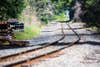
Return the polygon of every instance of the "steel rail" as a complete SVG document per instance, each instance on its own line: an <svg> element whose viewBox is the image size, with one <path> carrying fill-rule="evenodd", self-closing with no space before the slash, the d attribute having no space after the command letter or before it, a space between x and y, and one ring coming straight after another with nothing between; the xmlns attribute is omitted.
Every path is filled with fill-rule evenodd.
<svg viewBox="0 0 100 67"><path fill-rule="evenodd" d="M62 30L61 29L62 37L61 38L51 43L48 43L42 46L32 49L31 49L17 53L5 56L0 57L0 62L7 59L21 55L31 52L45 48L57 43L58 41L62 40L65 36ZM62 29L62 24L61 27ZM58 30L58 29L57 28L57 30Z"/></svg>
<svg viewBox="0 0 100 67"><path fill-rule="evenodd" d="M80 38L80 36L76 31L75 32L73 28L71 28L71 27L68 23L67 25L74 33L77 37L77 40L69 44L68 45L58 49L51 52L49 52L45 54L39 56L33 57L35 58L30 58L30 60L32 60L36 59L40 57L44 57L45 55L49 55L60 51L64 49L72 46L78 42L79 42ZM60 41L64 39L65 37L65 35L62 24L61 25L61 31L63 35L62 36L60 39L54 42L49 44L48 46L51 45L49 46L56 44ZM16 65L21 64L26 62L28 60L24 60L24 61L11 64L7 65L4 66L6 67L12 66ZM44 48L43 46L42 48L38 48L40 49Z"/></svg>
<svg viewBox="0 0 100 67"><path fill-rule="evenodd" d="M18 53L5 56L0 57L0 60L13 56L25 53L25 52L29 52L40 49L45 47L49 47L47 46L54 44L59 41L63 39L65 36L63 31L60 32L64 35L61 37L61 38L51 43L47 43L40 47L39 47L32 49L31 49L24 51ZM58 29L54 30L51 32L56 31L60 29ZM29 47L31 47L30 44ZM38 44L41 45L43 44ZM62 26L61 27L62 29ZM33 46L33 45L32 44L32 46Z"/></svg>

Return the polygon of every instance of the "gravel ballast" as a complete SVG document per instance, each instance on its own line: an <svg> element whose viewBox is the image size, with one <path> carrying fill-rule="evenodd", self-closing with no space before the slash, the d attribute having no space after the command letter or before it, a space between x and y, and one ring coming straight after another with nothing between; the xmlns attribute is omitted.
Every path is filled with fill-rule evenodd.
<svg viewBox="0 0 100 67"><path fill-rule="evenodd" d="M59 56L52 58L48 58L43 60L39 62L34 64L26 65L28 67L100 67L100 34L97 34L88 30L85 28L83 28L83 24L81 23L74 23L70 24L75 30L76 31L81 35L81 39L80 42L71 47L65 49L61 51ZM47 26L46 29L48 28L49 29L48 30L43 29L45 30L42 31L45 31L45 32L44 32L40 34L40 37L43 37L44 35L49 36L48 39L45 40L45 38L43 38L44 40L44 42L48 42L50 41L49 38L50 37L52 36L53 38L56 34L56 36L61 34L60 33L59 30L57 34L57 31L54 35L54 33L50 33L49 30L50 31L54 30L53 27L56 29L56 27L58 28L60 28L59 27L59 23L58 26L58 27L57 26L56 23L55 25L51 24L50 23L50 28L48 24L48 27ZM66 35L67 37L62 41L60 42L63 43L73 42L72 41L73 39L77 37L71 32L73 31L67 30L65 30ZM1 54L3 53L0 50ZM60 44L60 45L61 46L63 44ZM35 42L38 44L37 42L39 41ZM64 23L63 26L65 25ZM48 31L47 33L46 31L47 31ZM34 38L33 39L34 41Z"/></svg>
<svg viewBox="0 0 100 67"><path fill-rule="evenodd" d="M74 46L71 47L64 50L59 53L61 53L60 56L59 56L55 58L49 58L42 61L38 63L34 64L31 64L27 66L30 67L100 67L100 34L96 34L90 31L89 31L85 28L78 29L78 27L82 26L81 22L80 24L78 23L74 23L70 25L75 28L75 32L76 31L81 35L81 39L79 43L74 45ZM71 33L69 33L67 30L66 34L68 32L69 34L68 36L74 35ZM71 38L67 38L66 41L69 39Z"/></svg>

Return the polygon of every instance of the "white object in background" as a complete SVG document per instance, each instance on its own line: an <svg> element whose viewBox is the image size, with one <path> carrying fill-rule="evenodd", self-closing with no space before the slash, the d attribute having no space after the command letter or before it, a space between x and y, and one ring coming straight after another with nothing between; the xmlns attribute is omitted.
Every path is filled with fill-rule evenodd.
<svg viewBox="0 0 100 67"><path fill-rule="evenodd" d="M65 12L66 19L69 20L69 11L67 9Z"/></svg>

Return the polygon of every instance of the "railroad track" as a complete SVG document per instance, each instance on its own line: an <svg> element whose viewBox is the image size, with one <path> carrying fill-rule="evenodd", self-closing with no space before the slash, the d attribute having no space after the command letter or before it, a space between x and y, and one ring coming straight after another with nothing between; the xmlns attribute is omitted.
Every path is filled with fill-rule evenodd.
<svg viewBox="0 0 100 67"><path fill-rule="evenodd" d="M21 65L31 63L35 61L33 60L37 60L36 59L51 55L52 55L60 51L73 45L79 41L80 40L80 36L71 28L69 24L66 25L74 32L77 37L76 41L73 42L67 45L63 46L52 46L56 44L57 44L57 43L65 38L65 33L64 32L62 23L61 22L61 27L62 37L54 42L46 44L42 46L28 50L20 52L21 53L18 53L6 56L0 58L0 63L1 63L3 67L12 67L16 66L14 67L18 66L19 67Z"/></svg>

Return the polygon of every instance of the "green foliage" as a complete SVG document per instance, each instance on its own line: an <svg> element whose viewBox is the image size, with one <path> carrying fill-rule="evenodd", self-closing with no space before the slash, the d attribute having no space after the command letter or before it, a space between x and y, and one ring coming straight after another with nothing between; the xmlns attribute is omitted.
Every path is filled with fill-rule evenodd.
<svg viewBox="0 0 100 67"><path fill-rule="evenodd" d="M51 20L59 19L60 20L64 18L63 15L65 11L67 8L68 7L72 8L73 7L75 6L75 2L78 1L80 4L81 2L82 8L81 6L82 10L82 14L78 17L82 17L80 18L89 25L93 25L99 27L100 27L100 22L99 24L100 18L99 19L100 13L100 0L28 0L29 4L33 11L34 10L37 14L37 15L42 21L47 22Z"/></svg>
<svg viewBox="0 0 100 67"><path fill-rule="evenodd" d="M26 6L25 3L27 1L23 0L0 0L0 19L6 19L4 20L11 18L18 18L21 13L25 7Z"/></svg>
<svg viewBox="0 0 100 67"><path fill-rule="evenodd" d="M29 26L25 26L24 31L25 32L14 31L14 35L17 37L14 39L19 40L23 40L32 38L34 36L38 35L40 32L40 27L36 25L27 25Z"/></svg>
<svg viewBox="0 0 100 67"><path fill-rule="evenodd" d="M60 16L60 14L63 14L65 9L66 9L67 5L69 4L66 4L72 0L28 0L29 4L33 11L34 11L38 14L37 15L41 21L48 23L48 21L54 20L55 18L53 17L57 16L55 17Z"/></svg>
<svg viewBox="0 0 100 67"><path fill-rule="evenodd" d="M86 0L85 5L86 11L85 9L85 14L83 14L83 19L84 17L83 22L84 20L86 24L87 23L88 26L94 26L100 28L100 21L99 23L100 19L99 17L100 15L100 0Z"/></svg>
<svg viewBox="0 0 100 67"><path fill-rule="evenodd" d="M28 0L30 6L32 10L36 12L39 19L44 22L48 23L49 22L47 21L52 19L52 11L49 5L51 4L50 1L46 0ZM51 11L50 12L50 10L51 10Z"/></svg>
<svg viewBox="0 0 100 67"><path fill-rule="evenodd" d="M88 7L92 6L96 1L97 0L86 0L86 2L85 6Z"/></svg>
<svg viewBox="0 0 100 67"><path fill-rule="evenodd" d="M59 21L62 20L66 20L66 17L64 13L65 12L61 13L58 15L54 15L53 17L54 19Z"/></svg>

